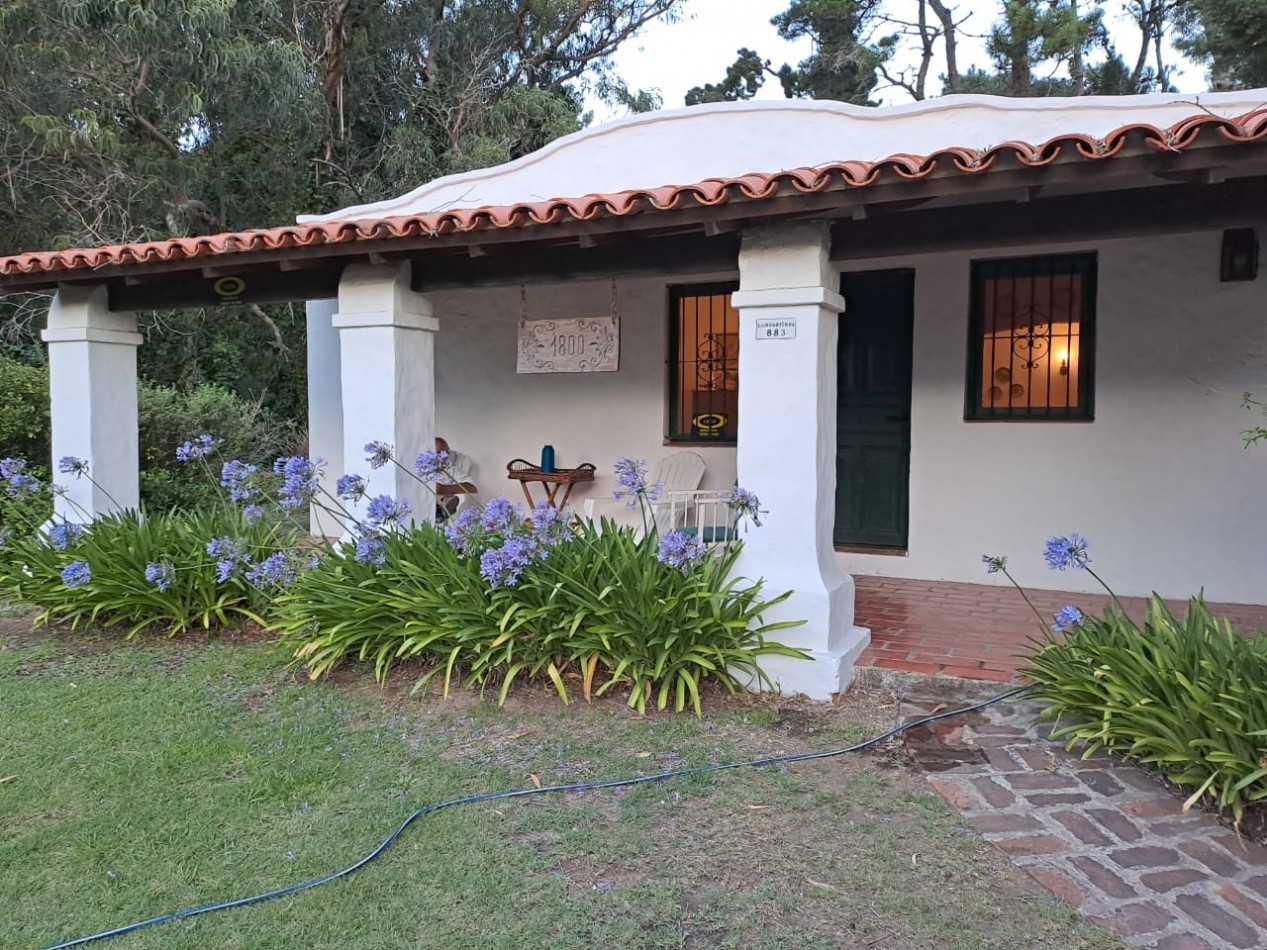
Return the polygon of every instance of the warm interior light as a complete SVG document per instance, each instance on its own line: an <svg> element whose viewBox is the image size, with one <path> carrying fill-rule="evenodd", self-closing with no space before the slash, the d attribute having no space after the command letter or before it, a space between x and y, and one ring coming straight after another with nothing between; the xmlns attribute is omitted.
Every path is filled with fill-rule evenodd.
<svg viewBox="0 0 1267 950"><path fill-rule="evenodd" d="M1059 368L1059 374L1063 376L1068 375L1069 368L1068 359L1068 351L1064 349L1057 351L1057 357Z"/></svg>

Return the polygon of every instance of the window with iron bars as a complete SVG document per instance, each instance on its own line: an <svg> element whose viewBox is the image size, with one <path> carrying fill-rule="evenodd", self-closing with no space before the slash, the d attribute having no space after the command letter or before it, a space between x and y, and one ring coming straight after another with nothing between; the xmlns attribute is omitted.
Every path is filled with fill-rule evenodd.
<svg viewBox="0 0 1267 950"><path fill-rule="evenodd" d="M671 286L667 362L668 409L667 436L669 441L734 443L737 438L739 315L731 304L731 294L739 288L736 283Z"/></svg>
<svg viewBox="0 0 1267 950"><path fill-rule="evenodd" d="M1096 283L1096 257L1094 253L1074 254L978 261L972 263L968 380L964 418L972 420L1093 420L1094 342Z"/></svg>

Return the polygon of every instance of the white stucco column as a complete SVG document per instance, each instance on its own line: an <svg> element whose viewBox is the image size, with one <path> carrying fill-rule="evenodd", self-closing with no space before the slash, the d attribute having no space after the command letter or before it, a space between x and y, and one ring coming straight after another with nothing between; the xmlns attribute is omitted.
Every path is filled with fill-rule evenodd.
<svg viewBox="0 0 1267 950"><path fill-rule="evenodd" d="M435 503L431 490L391 463L373 471L365 460L364 446L373 440L391 444L400 462L410 469L418 453L434 448L435 410L434 361L434 335L438 328L429 299L410 290L410 264L394 265L350 265L339 280L338 309L331 322L338 331L342 413L342 470L366 476L369 484L368 498L384 494L409 502L415 521L434 521ZM352 513L364 511L364 501Z"/></svg>
<svg viewBox="0 0 1267 950"><path fill-rule="evenodd" d="M792 597L767 615L767 619L801 619L805 625L776 633L776 640L811 651L813 663L774 657L761 665L784 692L801 692L822 700L849 687L854 663L869 641L869 631L853 626L854 584L837 566L832 539L835 514L838 319L846 304L837 290L840 278L828 259L829 235L824 223L775 226L745 231L739 259L740 288L732 300L740 315L738 438L737 465L739 485L756 493L767 512L762 527L748 530L735 572L749 578L764 578L767 596L793 590Z"/></svg>
<svg viewBox="0 0 1267 950"><path fill-rule="evenodd" d="M340 331L334 327L333 320L338 308L336 300L311 300L306 303L306 348L307 366L309 457L325 459L326 465L321 487L334 495L338 477L344 472L343 417L340 360ZM344 533L343 519L332 514L326 505L314 505L311 510L310 527L312 535L336 538Z"/></svg>
<svg viewBox="0 0 1267 950"><path fill-rule="evenodd" d="M110 511L139 508L139 451L137 385L137 346L142 342L134 314L109 311L106 286L61 285L50 306L47 329L41 334L48 347L53 480L66 490L54 500L55 519L83 523ZM90 478L56 473L58 461L69 455L88 461Z"/></svg>

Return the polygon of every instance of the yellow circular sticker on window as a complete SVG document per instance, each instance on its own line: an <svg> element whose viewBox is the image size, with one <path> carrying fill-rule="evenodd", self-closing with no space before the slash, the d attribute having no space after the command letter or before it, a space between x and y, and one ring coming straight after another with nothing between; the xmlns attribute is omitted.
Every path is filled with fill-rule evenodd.
<svg viewBox="0 0 1267 950"><path fill-rule="evenodd" d="M697 414L692 420L692 426L703 436L719 436L728 423L728 418L725 414L712 412Z"/></svg>

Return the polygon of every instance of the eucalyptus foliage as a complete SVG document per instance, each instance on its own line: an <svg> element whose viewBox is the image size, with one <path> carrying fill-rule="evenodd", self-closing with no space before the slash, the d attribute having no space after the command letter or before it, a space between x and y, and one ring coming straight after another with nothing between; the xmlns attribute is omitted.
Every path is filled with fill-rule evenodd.
<svg viewBox="0 0 1267 950"><path fill-rule="evenodd" d="M587 700L613 690L628 691L628 704L642 712L646 706L701 709L701 686L712 679L732 692L750 680L769 683L756 661L766 655L805 657L803 652L766 639L796 622L764 623L762 613L790 595L762 599L761 584L730 576L740 545L706 553L702 562L684 571L658 559L655 533L638 538L632 529L606 520L597 525L579 525L574 536L551 547L544 559L526 566L515 585L491 586L480 571L479 558L462 553L429 525L384 535L381 566L356 561L352 545L301 575L295 585L279 597L271 628L293 647L314 678L324 675L345 659L371 662L380 682L399 661L413 658L425 666L415 690L438 678L447 692L455 683L496 688L501 702L517 679L539 679L549 683L566 703L577 687Z"/></svg>
<svg viewBox="0 0 1267 950"><path fill-rule="evenodd" d="M438 176L508 161L582 127L586 91L638 108L654 107L655 97L625 87L608 58L647 21L676 11L678 0L0 0L0 253L121 243L287 224L297 216L393 197ZM158 383L215 382L293 418L303 414L303 307L220 307L210 319L200 311L146 315L142 326L150 338L139 354L141 375ZM0 343L26 354L36 347L46 299L28 296L0 300Z"/></svg>

